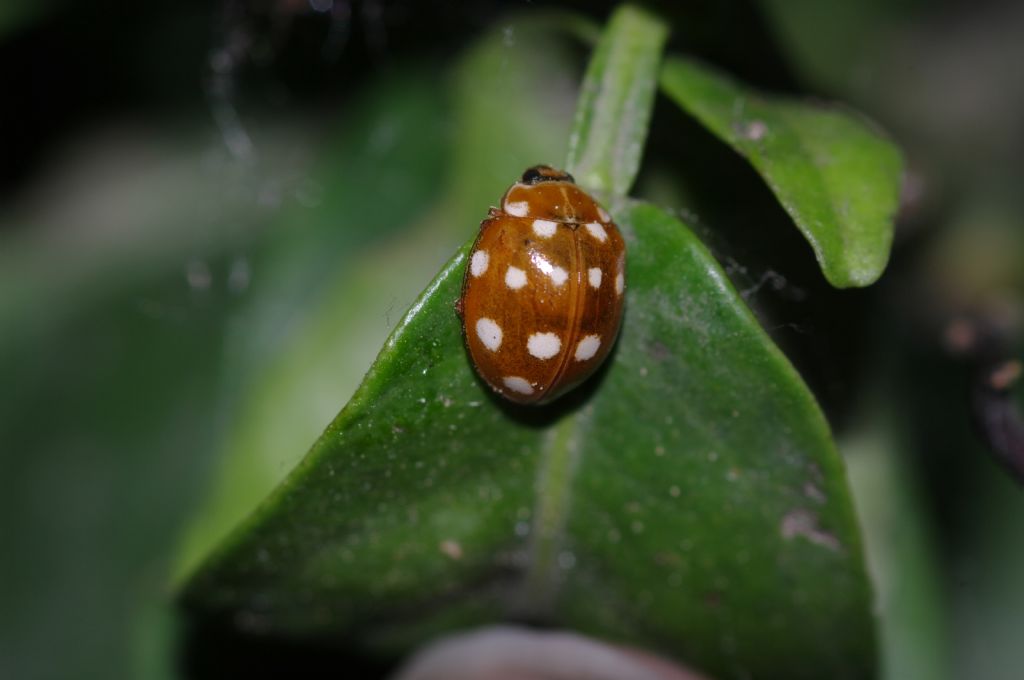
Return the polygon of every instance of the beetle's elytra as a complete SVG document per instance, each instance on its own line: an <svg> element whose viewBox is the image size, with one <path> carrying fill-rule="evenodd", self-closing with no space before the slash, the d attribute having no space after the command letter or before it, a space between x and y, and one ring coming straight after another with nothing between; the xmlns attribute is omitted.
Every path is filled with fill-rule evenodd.
<svg viewBox="0 0 1024 680"><path fill-rule="evenodd" d="M625 286L625 243L607 212L575 183L570 174L542 165L529 168L504 194L500 208L492 208L472 248L457 309L462 316L465 341L477 372L496 392L516 403L537 404L547 403L581 383L599 367L615 343L621 321Z"/></svg>

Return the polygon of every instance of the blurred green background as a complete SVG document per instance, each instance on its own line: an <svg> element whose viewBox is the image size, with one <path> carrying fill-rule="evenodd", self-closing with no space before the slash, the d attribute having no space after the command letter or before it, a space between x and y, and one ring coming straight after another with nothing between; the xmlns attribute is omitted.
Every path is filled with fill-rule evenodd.
<svg viewBox="0 0 1024 680"><path fill-rule="evenodd" d="M192 644L171 604L174 582L290 469L354 390L390 329L452 251L475 231L483 212L526 165L562 159L587 49L564 32L568 10L602 22L612 3L275 1L128 5L12 0L0 10L0 67L4 89L0 223L0 678L172 677L203 674L210 648ZM970 388L977 379L977 357L949 352L948 331L956 319L999 333L1006 356L1020 356L1024 282L1024 8L1011 1L731 2L653 3L673 24L672 48L702 57L762 88L845 100L876 118L905 149L910 166L890 271L871 290L838 292L824 284L809 252L748 167L669 107L658 105L637 192L688 214L826 408L850 468L879 600L886 677L1015 678L1024 661L1019 639L1024 626L1024 503L1019 488L992 462L971 422ZM749 205L734 205L738 186L754 196ZM672 122L673 139L658 139L664 122ZM752 230L749 213L768 215Z"/></svg>

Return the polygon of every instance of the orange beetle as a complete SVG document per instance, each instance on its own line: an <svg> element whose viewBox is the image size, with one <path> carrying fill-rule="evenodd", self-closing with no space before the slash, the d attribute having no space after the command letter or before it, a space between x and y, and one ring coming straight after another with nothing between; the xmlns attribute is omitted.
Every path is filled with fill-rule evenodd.
<svg viewBox="0 0 1024 680"><path fill-rule="evenodd" d="M571 175L543 165L530 168L506 191L499 208L491 208L471 251L460 298L456 307L462 318L465 341L477 372L496 392L516 403L537 404L547 403L581 383L599 367L615 343L621 321L625 286L625 243L607 212L575 183Z"/></svg>

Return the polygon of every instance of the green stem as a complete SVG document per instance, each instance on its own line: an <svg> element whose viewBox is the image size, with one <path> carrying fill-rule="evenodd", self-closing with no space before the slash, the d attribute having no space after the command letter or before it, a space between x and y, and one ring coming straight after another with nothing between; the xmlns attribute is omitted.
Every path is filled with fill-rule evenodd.
<svg viewBox="0 0 1024 680"><path fill-rule="evenodd" d="M626 196L637 174L654 102L662 52L668 35L667 26L656 16L630 5L623 5L614 12L596 47L585 76L577 108L566 166L581 185L592 191L609 195L614 200Z"/></svg>

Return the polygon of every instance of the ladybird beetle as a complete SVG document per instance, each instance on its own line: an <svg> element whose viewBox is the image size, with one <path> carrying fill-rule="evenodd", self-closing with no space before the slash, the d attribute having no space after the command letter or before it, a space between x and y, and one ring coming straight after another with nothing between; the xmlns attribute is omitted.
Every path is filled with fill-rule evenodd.
<svg viewBox="0 0 1024 680"><path fill-rule="evenodd" d="M625 281L625 243L609 215L594 199L576 185L572 175L544 165L529 168L504 194L500 208L491 208L472 248L460 298L455 307L462 318L465 341L477 373L497 392L513 402L539 405L557 398L586 379L603 363L617 336L622 316Z"/></svg>

